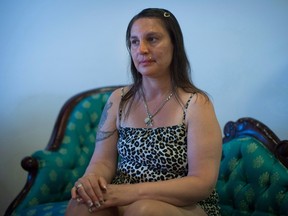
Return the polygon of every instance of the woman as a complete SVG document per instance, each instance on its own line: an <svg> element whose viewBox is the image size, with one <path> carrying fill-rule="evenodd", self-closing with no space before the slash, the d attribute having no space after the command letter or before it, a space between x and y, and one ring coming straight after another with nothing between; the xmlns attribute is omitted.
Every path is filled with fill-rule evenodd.
<svg viewBox="0 0 288 216"><path fill-rule="evenodd" d="M68 206L66 215L117 215L121 216L164 215L182 216L201 215L219 215L218 201L215 186L217 180L221 154L221 131L211 102L205 93L193 85L190 79L190 66L185 52L183 38L179 24L172 13L163 9L149 9L142 11L131 20L127 28L126 37L127 46L131 57L131 70L134 83L130 86L114 91L110 97L104 109L97 133L96 147L89 165L83 177L78 180L72 190L72 198ZM118 154L120 158L118 163Z"/></svg>

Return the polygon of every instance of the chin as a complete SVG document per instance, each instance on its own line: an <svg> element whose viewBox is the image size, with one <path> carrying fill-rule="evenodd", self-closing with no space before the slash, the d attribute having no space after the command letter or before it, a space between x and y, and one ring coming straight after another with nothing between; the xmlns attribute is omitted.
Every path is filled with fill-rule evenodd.
<svg viewBox="0 0 288 216"><path fill-rule="evenodd" d="M157 72L157 69L155 67L151 66L146 66L144 67L140 67L136 69L139 71L139 72L144 74L145 72L145 74L150 73L148 74Z"/></svg>
<svg viewBox="0 0 288 216"><path fill-rule="evenodd" d="M153 70L154 71L150 70L138 70L139 73L143 75L141 76L147 76L155 74L155 71Z"/></svg>

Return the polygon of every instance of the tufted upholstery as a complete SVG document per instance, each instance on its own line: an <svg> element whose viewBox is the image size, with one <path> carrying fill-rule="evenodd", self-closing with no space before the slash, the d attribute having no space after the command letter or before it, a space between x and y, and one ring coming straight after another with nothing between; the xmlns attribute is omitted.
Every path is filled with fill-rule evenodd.
<svg viewBox="0 0 288 216"><path fill-rule="evenodd" d="M242 215L284 215L288 213L288 171L260 142L253 138L249 137L245 137L235 139L224 145L223 154L223 158L221 166L220 175L218 182L218 192L221 198L222 211L223 215Z"/></svg>
<svg viewBox="0 0 288 216"><path fill-rule="evenodd" d="M250 118L242 119L238 120L237 124L230 123L235 127L229 128L229 122L226 126L226 135L231 136L231 130L233 135L228 140L224 138L221 166L217 185L217 189L220 199L221 212L223 216L240 215L266 216L279 215L288 215L288 169L279 161L277 157L283 158L283 162L288 166L288 141L279 142L278 138L274 135L272 131L260 122ZM281 144L285 146L286 150L278 153L276 147ZM246 128L251 126L255 128ZM271 144L275 144L274 148Z"/></svg>
<svg viewBox="0 0 288 216"><path fill-rule="evenodd" d="M50 140L45 150L38 151L22 160L22 167L29 172L26 184L23 189L7 209L5 216L11 215L16 216L59 216L64 214L70 195L70 191L74 183L84 172L93 153L95 140L96 130L101 114L106 102L112 91L121 86L112 86L92 90L76 95L65 103L59 114ZM224 129L223 152L217 188L220 198L220 203L222 215L251 215L258 216L287 215L288 209L288 141L281 142L272 131L260 122L250 118L239 119L236 123L228 122Z"/></svg>

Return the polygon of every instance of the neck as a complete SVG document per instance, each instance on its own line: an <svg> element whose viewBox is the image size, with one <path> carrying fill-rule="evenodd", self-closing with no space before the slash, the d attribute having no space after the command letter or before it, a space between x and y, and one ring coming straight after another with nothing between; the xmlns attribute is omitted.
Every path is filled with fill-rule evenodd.
<svg viewBox="0 0 288 216"><path fill-rule="evenodd" d="M145 82L143 81L142 85L142 89L147 101L150 101L154 99L160 99L167 96L167 95L171 93L172 89L170 82L165 82L167 83L162 82L162 83L149 82Z"/></svg>

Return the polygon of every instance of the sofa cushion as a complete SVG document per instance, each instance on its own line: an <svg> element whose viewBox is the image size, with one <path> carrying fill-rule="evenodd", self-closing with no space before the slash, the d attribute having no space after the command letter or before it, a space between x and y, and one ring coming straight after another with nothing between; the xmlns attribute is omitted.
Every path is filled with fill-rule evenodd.
<svg viewBox="0 0 288 216"><path fill-rule="evenodd" d="M22 212L20 213L13 213L12 216L20 216L18 215L25 216L41 216L57 216L64 215L68 204L68 201L64 201L62 202L57 202L42 204L38 205L22 210Z"/></svg>
<svg viewBox="0 0 288 216"><path fill-rule="evenodd" d="M223 145L223 152L217 188L219 195L222 215L264 215L287 215L288 209L288 171L266 147L261 142L251 137L247 136L234 139L228 142Z"/></svg>

